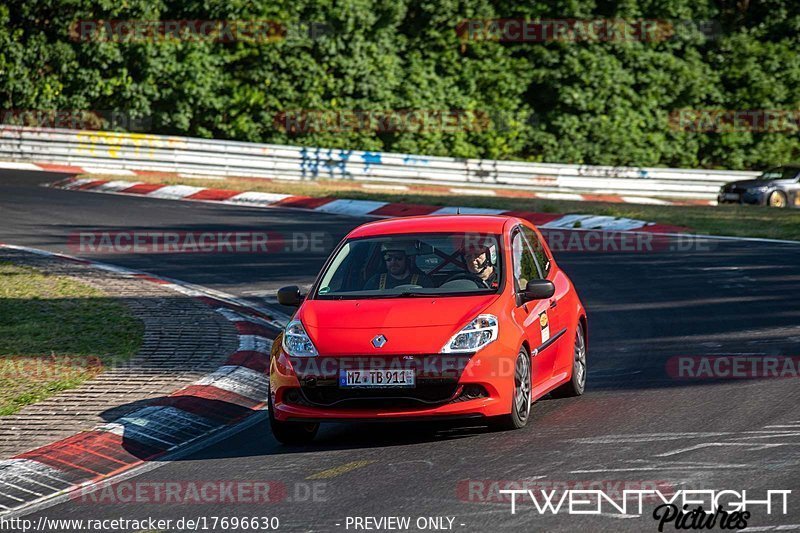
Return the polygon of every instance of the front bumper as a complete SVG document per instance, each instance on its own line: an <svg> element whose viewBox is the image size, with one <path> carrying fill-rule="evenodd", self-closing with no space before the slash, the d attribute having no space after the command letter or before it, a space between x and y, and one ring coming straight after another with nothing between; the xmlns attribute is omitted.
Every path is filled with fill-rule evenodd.
<svg viewBox="0 0 800 533"><path fill-rule="evenodd" d="M391 410L382 411L334 409L304 408L282 404L276 405L274 415L277 420L284 421L309 422L361 422L384 421L401 422L408 421L477 419L503 414L502 411L496 413L493 405L485 403L477 403L473 405L463 405L457 409L448 409L443 407L434 409L412 410Z"/></svg>
<svg viewBox="0 0 800 533"><path fill-rule="evenodd" d="M729 192L721 192L718 194L717 201L718 204L738 204L761 205L765 205L766 201L767 193L759 190L742 189Z"/></svg>
<svg viewBox="0 0 800 533"><path fill-rule="evenodd" d="M272 359L270 371L270 391L274 418L281 421L408 420L495 416L508 413L513 392L513 357L504 357L488 349L491 345L477 354L452 356L443 354L428 355L373 357L322 357L304 359L290 358L281 350ZM415 369L416 383L415 388L379 388L375 389L341 388L338 383L339 369L356 367L361 368L390 368L384 365L397 365ZM498 343L497 350L503 351Z"/></svg>

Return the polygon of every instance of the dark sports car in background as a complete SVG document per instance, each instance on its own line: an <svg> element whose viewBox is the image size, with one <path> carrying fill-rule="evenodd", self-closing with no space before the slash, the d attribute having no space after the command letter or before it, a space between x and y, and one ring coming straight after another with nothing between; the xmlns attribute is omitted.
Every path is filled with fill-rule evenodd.
<svg viewBox="0 0 800 533"><path fill-rule="evenodd" d="M800 164L791 164L777 167L767 170L755 179L737 181L725 184L721 189L718 195L718 204L733 203L763 205L774 207L800 207Z"/></svg>

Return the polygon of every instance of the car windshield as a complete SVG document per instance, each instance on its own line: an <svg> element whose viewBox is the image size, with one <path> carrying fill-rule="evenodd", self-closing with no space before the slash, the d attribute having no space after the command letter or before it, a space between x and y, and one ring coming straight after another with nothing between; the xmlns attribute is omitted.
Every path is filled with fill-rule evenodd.
<svg viewBox="0 0 800 533"><path fill-rule="evenodd" d="M425 295L446 296L495 293L499 290L503 268L499 235L469 233L426 233L422 234L404 234L348 240L338 251L323 274L317 287L315 297L322 299L401 298Z"/></svg>
<svg viewBox="0 0 800 533"><path fill-rule="evenodd" d="M768 170L759 175L757 179L760 180L767 180L790 179L794 178L798 172L798 168L784 167L777 167Z"/></svg>

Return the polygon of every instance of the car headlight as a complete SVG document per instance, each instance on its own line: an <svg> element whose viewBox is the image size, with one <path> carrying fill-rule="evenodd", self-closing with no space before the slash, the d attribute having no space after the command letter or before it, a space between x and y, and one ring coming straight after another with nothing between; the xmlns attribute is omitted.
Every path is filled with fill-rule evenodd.
<svg viewBox="0 0 800 533"><path fill-rule="evenodd" d="M300 320L292 320L285 328L282 340L282 347L287 354L294 357L313 357L319 355L310 338L306 332Z"/></svg>
<svg viewBox="0 0 800 533"><path fill-rule="evenodd" d="M495 316L487 314L481 314L450 339L440 352L445 353L455 353L474 352L484 347L498 338L498 322Z"/></svg>

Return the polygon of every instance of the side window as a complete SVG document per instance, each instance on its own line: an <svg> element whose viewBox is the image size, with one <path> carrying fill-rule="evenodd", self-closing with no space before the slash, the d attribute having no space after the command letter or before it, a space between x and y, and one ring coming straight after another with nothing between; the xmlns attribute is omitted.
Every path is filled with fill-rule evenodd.
<svg viewBox="0 0 800 533"><path fill-rule="evenodd" d="M756 179L763 180L768 180L779 179L783 176L782 167L777 167L766 170Z"/></svg>
<svg viewBox="0 0 800 533"><path fill-rule="evenodd" d="M528 281L541 278L541 276L532 252L521 232L517 231L514 236L512 242L512 248L514 264L514 270L515 290L520 291L524 289Z"/></svg>
<svg viewBox="0 0 800 533"><path fill-rule="evenodd" d="M523 232L529 244L531 245L533 253L539 266L543 278L548 278L551 268L551 263L544 245L541 240L534 231L530 230L529 228L523 227Z"/></svg>

